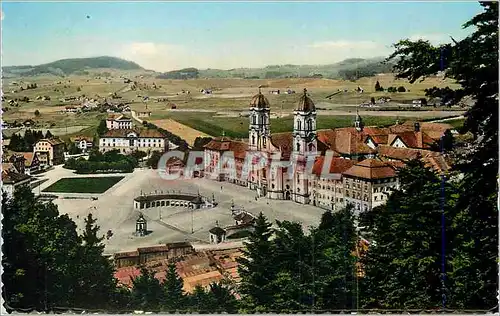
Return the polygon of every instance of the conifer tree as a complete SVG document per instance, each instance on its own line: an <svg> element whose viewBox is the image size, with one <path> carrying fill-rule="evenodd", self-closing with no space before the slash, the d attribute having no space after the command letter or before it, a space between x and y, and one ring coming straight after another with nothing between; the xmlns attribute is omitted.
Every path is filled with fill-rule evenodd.
<svg viewBox="0 0 500 316"><path fill-rule="evenodd" d="M370 238L371 243L367 253L361 260L365 271L360 287L362 291L362 301L365 308L401 309L424 308L441 308L443 295L449 296L450 281L441 273L449 270L448 257L443 258L442 242L443 228L445 236L451 237L452 230L450 226L443 226L442 217L449 219L454 217L456 192L449 183L442 183L438 176L431 170L426 168L420 160L412 160L398 174L401 185L400 189L392 193L386 203L361 216L361 225L371 232ZM443 204L442 193L446 194L446 200ZM443 264L446 270L442 272Z"/></svg>
<svg viewBox="0 0 500 316"><path fill-rule="evenodd" d="M498 190L497 178L498 170L498 26L498 2L480 2L483 11L464 24L463 28L471 30L471 34L460 41L434 46L426 41L413 42L408 40L401 41L395 45L395 51L389 58L398 60L396 65L397 77L409 79L411 83L442 70L447 78L455 79L461 87L457 89L443 88L428 89L428 94L432 97L440 97L457 103L467 95L474 100L474 105L467 111L463 132L471 132L475 138L470 149L459 155L460 159L456 169L462 173L463 178L460 182L460 197L457 208L461 211L448 223L457 229L453 242L452 279L454 283L454 299L451 303L458 307L479 308L487 309L497 305L498 273L498 212L497 208Z"/></svg>
<svg viewBox="0 0 500 316"><path fill-rule="evenodd" d="M249 234L248 242L245 242L246 248L243 252L243 256L237 259L239 264L238 270L242 280L238 292L242 294L245 307L250 310L264 309L269 307L272 302L273 291L272 290L272 282L275 278L275 274L272 243L270 240L272 233L270 224L265 216L261 212L256 220L254 231Z"/></svg>
<svg viewBox="0 0 500 316"><path fill-rule="evenodd" d="M163 285L164 295L164 300L162 309L166 311L179 311L186 310L186 299L185 295L183 291L183 280L177 273L176 267L175 263L170 263L168 267L165 280L162 285Z"/></svg>
<svg viewBox="0 0 500 316"><path fill-rule="evenodd" d="M156 279L153 272L148 271L145 267L141 267L141 274L132 280L133 285L132 290L130 295L131 299L130 304L132 308L141 310L146 311L156 311L160 309L162 303L165 299L165 293L161 284L158 279Z"/></svg>

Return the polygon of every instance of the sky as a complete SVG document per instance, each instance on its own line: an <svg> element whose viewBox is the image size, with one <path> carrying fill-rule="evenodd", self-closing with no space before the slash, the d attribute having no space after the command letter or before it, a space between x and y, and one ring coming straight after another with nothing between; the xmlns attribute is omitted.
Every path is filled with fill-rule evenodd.
<svg viewBox="0 0 500 316"><path fill-rule="evenodd" d="M228 69L242 67L260 67L279 64L330 64L349 58L363 58L386 56L392 52L391 45L401 39L426 39L436 44L449 41L452 35L456 40L465 37L471 31L462 29L461 25L482 10L478 2L245 2L24 2L11 2L1 1L2 65L35 65L66 58L113 56L133 61L148 69L166 71L187 67Z"/></svg>

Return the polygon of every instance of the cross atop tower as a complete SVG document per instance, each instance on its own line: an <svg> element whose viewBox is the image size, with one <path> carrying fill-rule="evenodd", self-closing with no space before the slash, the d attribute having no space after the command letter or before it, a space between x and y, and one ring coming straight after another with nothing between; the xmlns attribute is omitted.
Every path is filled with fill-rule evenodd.
<svg viewBox="0 0 500 316"><path fill-rule="evenodd" d="M304 91L304 95L308 94L307 93L307 89L305 88L302 90Z"/></svg>

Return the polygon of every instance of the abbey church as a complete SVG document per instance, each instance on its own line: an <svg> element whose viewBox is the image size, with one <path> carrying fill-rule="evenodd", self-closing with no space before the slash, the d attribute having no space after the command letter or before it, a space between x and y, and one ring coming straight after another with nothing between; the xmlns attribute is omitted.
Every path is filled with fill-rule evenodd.
<svg viewBox="0 0 500 316"><path fill-rule="evenodd" d="M317 113L315 105L305 88L299 98L294 109L293 132L272 133L270 120L271 106L268 100L260 91L251 99L249 111L249 135L247 140L238 140L225 137L215 138L205 146L204 161L204 177L227 182L247 187L256 191L257 196L271 199L290 200L303 204L309 204L326 209L335 210L342 208L348 203L352 203L356 212L368 211L385 202L391 191L398 187L397 170L409 160L418 158L437 172L446 172L449 168L446 157L435 150L442 136L453 128L447 124L408 122L387 127L365 127L359 113L353 118L353 127L317 130ZM247 152L257 152L266 153L269 158L279 154L282 162L291 162L289 166L276 166L270 163L263 167L252 167L247 177L242 178ZM231 151L234 155L234 165L221 164L220 160L225 151ZM230 174L224 170L235 170Z"/></svg>

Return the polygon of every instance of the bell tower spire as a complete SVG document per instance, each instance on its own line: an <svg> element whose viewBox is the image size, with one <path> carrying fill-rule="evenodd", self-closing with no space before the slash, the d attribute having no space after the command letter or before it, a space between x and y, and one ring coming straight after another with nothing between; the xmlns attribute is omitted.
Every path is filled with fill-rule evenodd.
<svg viewBox="0 0 500 316"><path fill-rule="evenodd" d="M249 150L261 150L266 148L268 141L270 137L270 107L269 102L266 97L262 94L260 85L258 94L254 95L250 103L249 120Z"/></svg>

